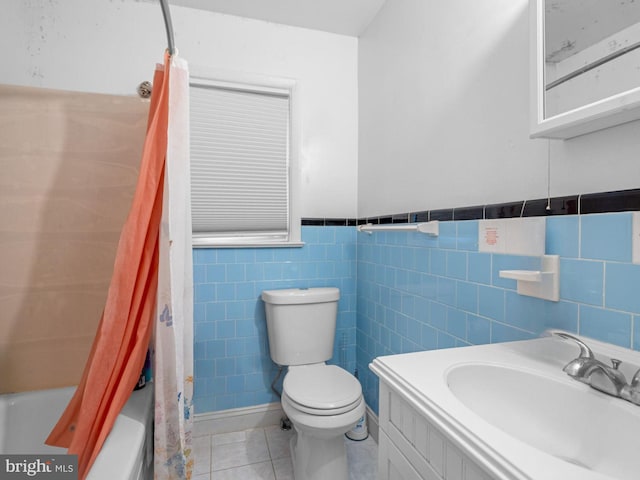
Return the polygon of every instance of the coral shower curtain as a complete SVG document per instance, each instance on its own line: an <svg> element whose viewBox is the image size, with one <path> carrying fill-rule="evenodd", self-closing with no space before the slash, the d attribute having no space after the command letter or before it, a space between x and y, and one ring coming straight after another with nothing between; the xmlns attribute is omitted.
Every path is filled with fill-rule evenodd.
<svg viewBox="0 0 640 480"><path fill-rule="evenodd" d="M188 118L188 77L186 61L166 55L164 68L159 65L154 77L154 85L139 177L131 209L122 231L116 255L114 270L104 310L80 384L62 416L46 440L47 444L68 448L69 453L78 455L79 477L85 478L123 406L128 399L140 375L155 322L155 353L156 422L161 422L155 428L155 477L161 479L190 479L193 461L191 457L192 339L192 276L190 243L191 225L189 193Z"/></svg>

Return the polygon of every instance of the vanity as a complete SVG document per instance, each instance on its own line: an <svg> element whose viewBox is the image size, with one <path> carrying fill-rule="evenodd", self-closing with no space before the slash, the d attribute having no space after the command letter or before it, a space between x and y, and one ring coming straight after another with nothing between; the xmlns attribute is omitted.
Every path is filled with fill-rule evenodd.
<svg viewBox="0 0 640 480"><path fill-rule="evenodd" d="M532 340L403 354L376 358L369 366L380 379L378 480L579 480L628 480L640 478L640 462L638 434L640 430L640 406L592 387L586 380L577 381L562 370L569 363L582 357L583 349L572 339L554 335ZM640 364L640 353L589 339L578 338L592 349L597 368L584 369L591 375L597 370L606 371L607 376L595 375L592 379L602 389L602 378L626 378L630 383Z"/></svg>

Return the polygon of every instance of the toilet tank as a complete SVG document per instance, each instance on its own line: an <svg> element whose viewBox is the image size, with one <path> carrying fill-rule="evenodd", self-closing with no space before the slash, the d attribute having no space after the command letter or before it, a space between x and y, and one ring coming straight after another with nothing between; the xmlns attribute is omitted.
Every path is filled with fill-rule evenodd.
<svg viewBox="0 0 640 480"><path fill-rule="evenodd" d="M268 290L262 292L262 299L265 303L265 307L270 353L272 359L276 364L285 366L310 364L323 362L328 360L332 357L335 334L338 302L340 295L339 289L332 287L320 288Z"/></svg>

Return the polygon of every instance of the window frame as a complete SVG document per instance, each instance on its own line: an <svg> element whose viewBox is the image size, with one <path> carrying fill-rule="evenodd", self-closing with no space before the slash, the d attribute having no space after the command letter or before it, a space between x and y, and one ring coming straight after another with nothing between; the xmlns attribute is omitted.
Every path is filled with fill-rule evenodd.
<svg viewBox="0 0 640 480"><path fill-rule="evenodd" d="M288 200L289 207L288 218L288 239L284 241L279 239L269 239L269 235L258 235L247 238L232 235L226 236L209 236L192 234L192 247L197 248L249 248L272 247L300 247L305 244L301 240L301 227L300 204L301 197L299 160L300 152L301 117L299 95L297 82L291 79L200 67L190 67L189 88L193 85L211 86L221 88L267 94L272 93L288 95L289 101Z"/></svg>

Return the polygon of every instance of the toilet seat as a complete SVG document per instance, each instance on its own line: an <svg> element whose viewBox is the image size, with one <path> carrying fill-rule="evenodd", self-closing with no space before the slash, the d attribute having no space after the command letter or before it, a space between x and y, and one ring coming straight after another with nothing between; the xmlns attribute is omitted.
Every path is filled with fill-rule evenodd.
<svg viewBox="0 0 640 480"><path fill-rule="evenodd" d="M321 409L313 408L303 405L295 401L288 397L289 402L291 406L302 412L312 415L323 416L339 415L350 411L356 408L362 401L361 397L348 405L342 407L329 409Z"/></svg>
<svg viewBox="0 0 640 480"><path fill-rule="evenodd" d="M341 414L353 410L362 402L362 389L358 380L346 371L334 365L316 364L302 366L290 367L283 384L283 388L292 406L301 411L313 415L319 415L324 416Z"/></svg>

